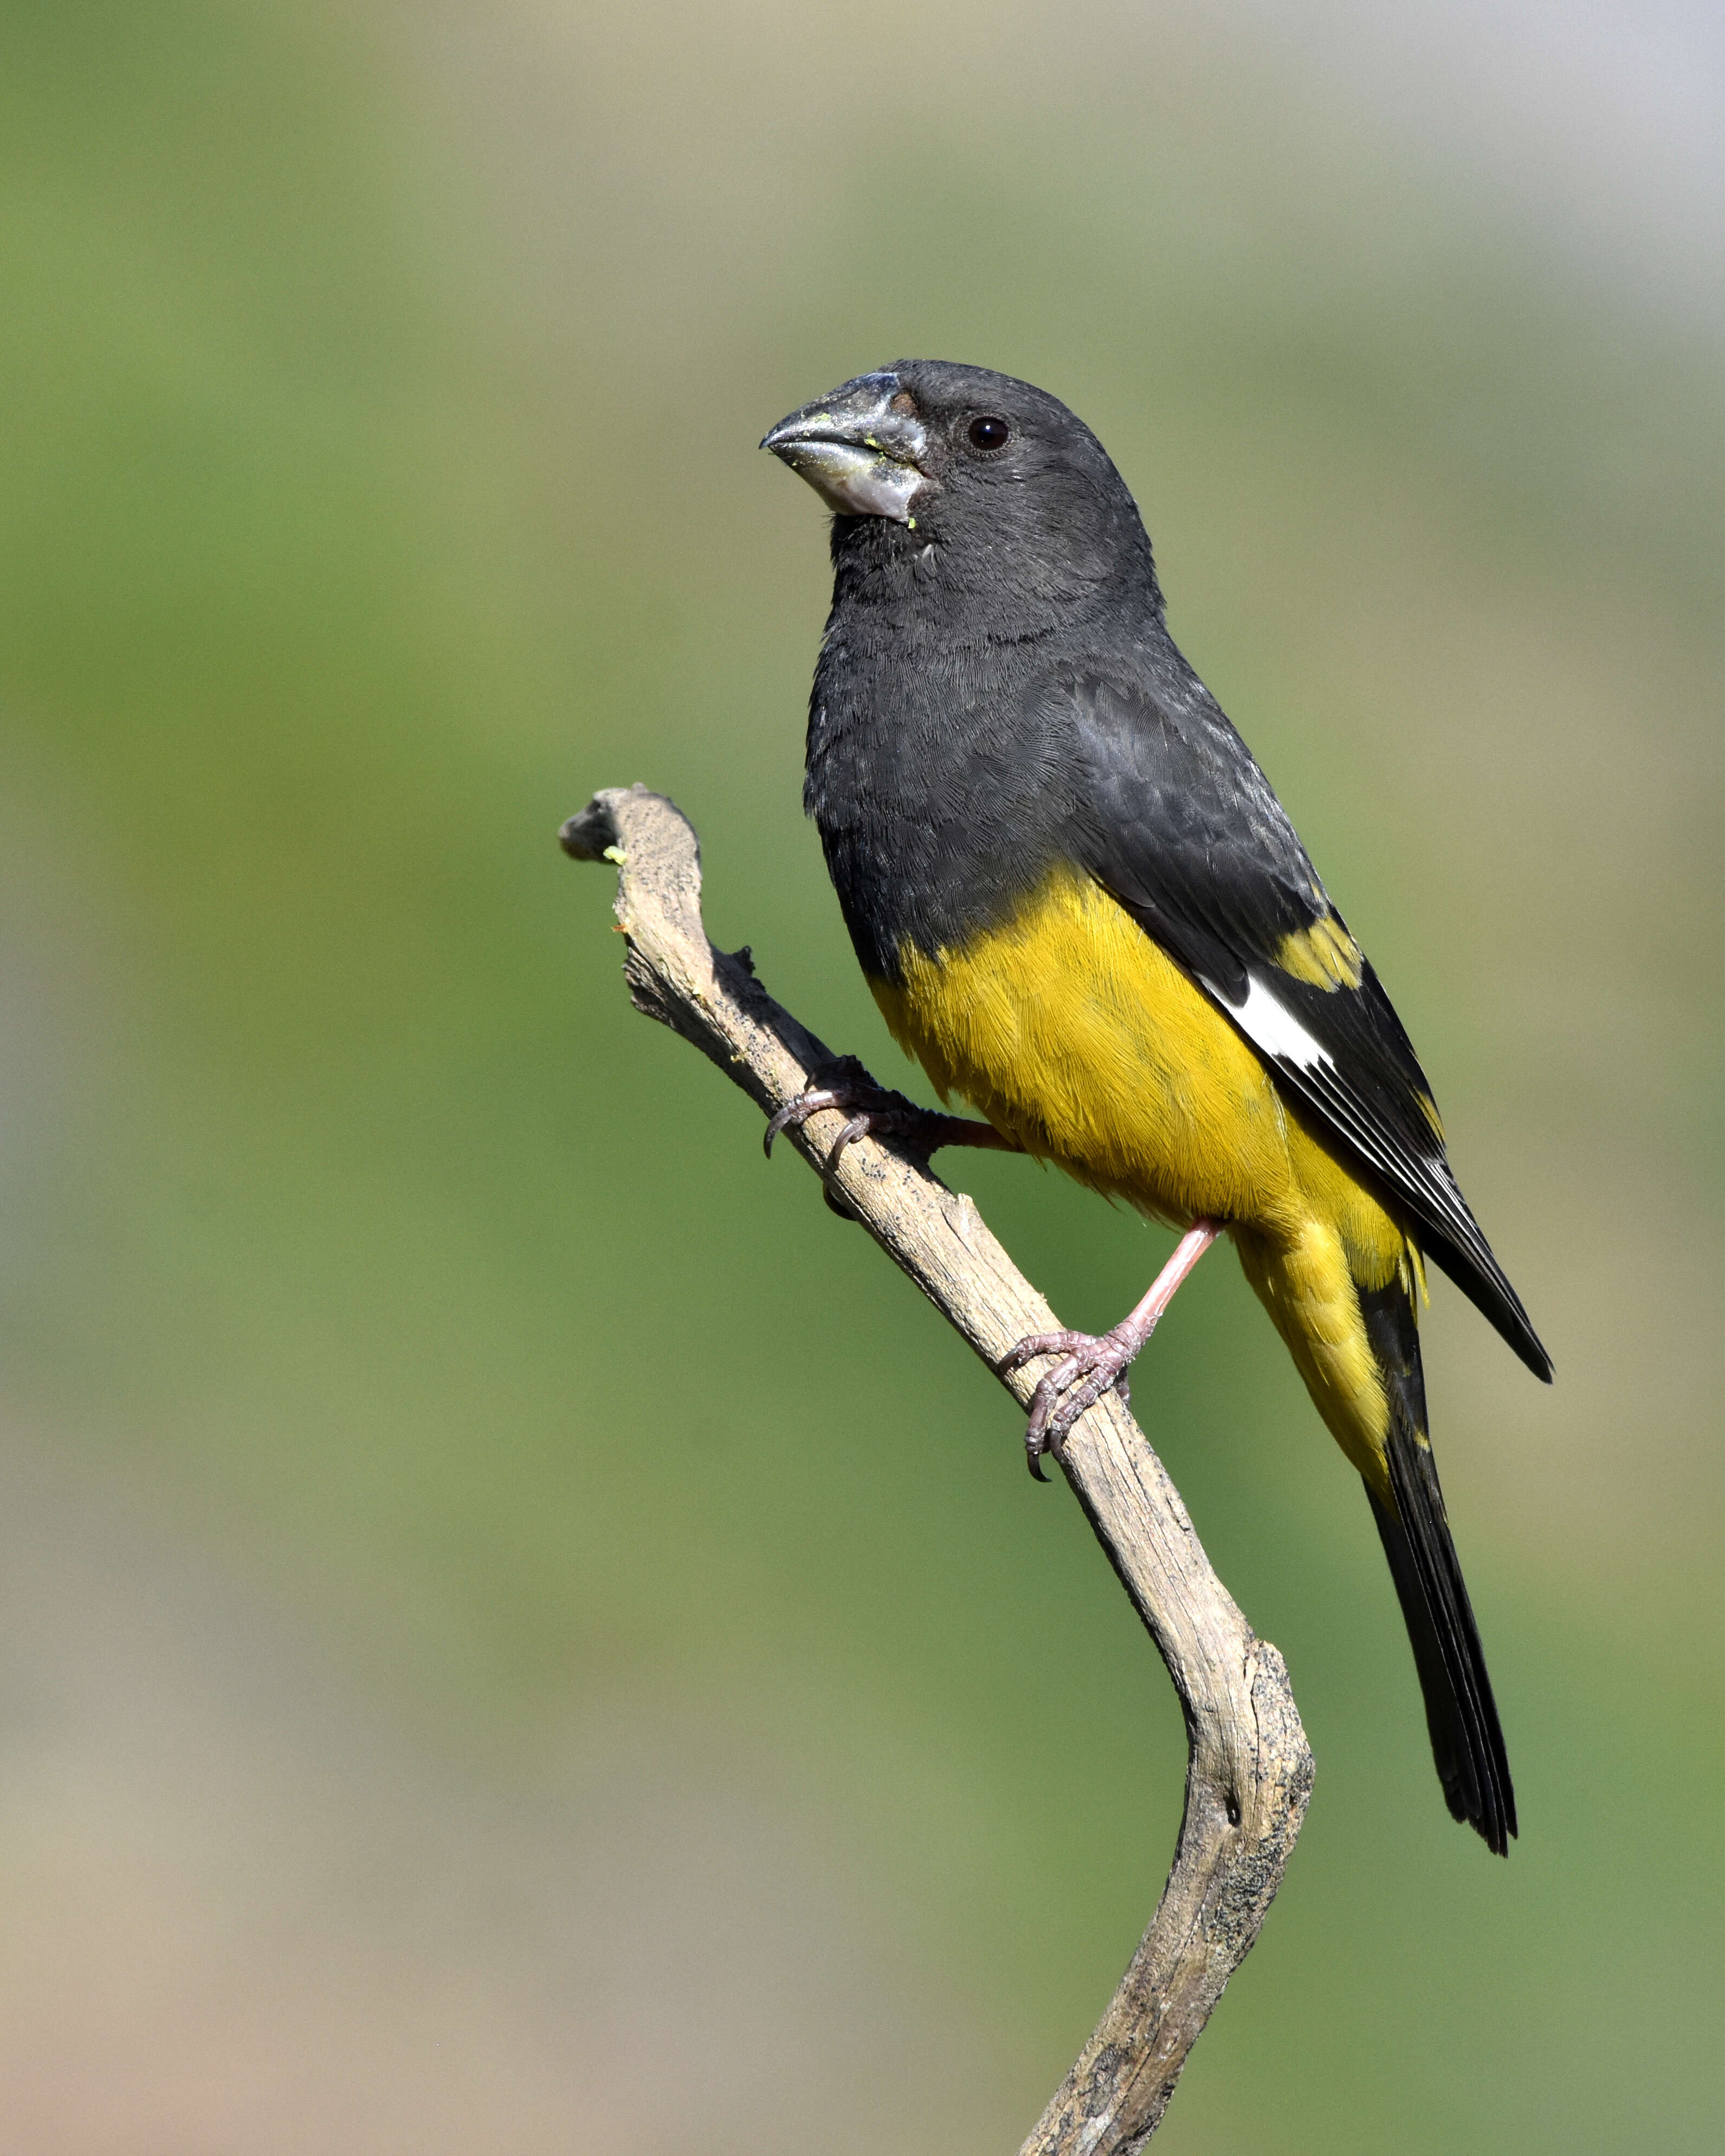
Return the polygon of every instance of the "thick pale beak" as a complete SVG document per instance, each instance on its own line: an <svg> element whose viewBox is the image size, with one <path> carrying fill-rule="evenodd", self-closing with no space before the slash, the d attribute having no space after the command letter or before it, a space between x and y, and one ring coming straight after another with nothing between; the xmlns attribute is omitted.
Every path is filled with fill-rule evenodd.
<svg viewBox="0 0 1725 2156"><path fill-rule="evenodd" d="M809 484L834 511L842 515L880 516L910 525L914 497L928 480L922 464L927 445L925 429L913 416L891 408L902 387L896 373L884 372L859 377L778 424L760 444L778 456Z"/></svg>

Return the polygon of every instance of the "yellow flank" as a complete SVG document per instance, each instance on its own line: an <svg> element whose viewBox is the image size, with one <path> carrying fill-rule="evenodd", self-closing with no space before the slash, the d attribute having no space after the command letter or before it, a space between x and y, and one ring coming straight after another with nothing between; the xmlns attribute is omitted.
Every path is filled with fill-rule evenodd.
<svg viewBox="0 0 1725 2156"><path fill-rule="evenodd" d="M1360 1315L1356 1286L1377 1290L1399 1276L1412 1291L1420 1255L1404 1231L1282 1093L1266 1065L1212 1002L1105 891L1076 870L1057 872L1005 925L932 957L906 945L900 953L902 983L870 984L896 1038L920 1061L944 1099L957 1092L1034 1156L1053 1161L1086 1184L1179 1228L1203 1217L1227 1222L1249 1279L1284 1338L1324 1419L1354 1466L1387 1498L1384 1451L1389 1409Z"/></svg>
<svg viewBox="0 0 1725 2156"><path fill-rule="evenodd" d="M1342 987L1358 990L1363 978L1364 958L1357 944L1338 919L1331 913L1305 930L1286 937L1276 952L1276 963L1281 970L1311 985L1332 992Z"/></svg>

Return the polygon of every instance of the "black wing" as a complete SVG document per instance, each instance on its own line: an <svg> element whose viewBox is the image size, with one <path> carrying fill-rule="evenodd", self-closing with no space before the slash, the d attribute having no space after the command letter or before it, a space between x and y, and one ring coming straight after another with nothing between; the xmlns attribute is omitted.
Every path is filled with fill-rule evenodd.
<svg viewBox="0 0 1725 2156"><path fill-rule="evenodd" d="M1047 716L1076 732L1081 803L1076 836L1087 869L1202 986L1307 1106L1315 1111L1418 1223L1422 1246L1470 1296L1537 1375L1549 1380L1553 1364L1466 1204L1447 1163L1440 1124L1424 1072L1389 998L1335 910L1286 815L1243 741L1170 644L1132 679L1073 670L1043 687Z"/></svg>

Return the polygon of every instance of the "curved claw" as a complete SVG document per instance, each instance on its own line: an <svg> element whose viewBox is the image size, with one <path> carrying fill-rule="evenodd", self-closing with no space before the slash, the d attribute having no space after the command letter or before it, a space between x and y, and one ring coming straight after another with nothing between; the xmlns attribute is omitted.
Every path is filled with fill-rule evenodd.
<svg viewBox="0 0 1725 2156"><path fill-rule="evenodd" d="M763 1152L770 1160L774 1140L788 1128L798 1127L814 1115L830 1108L844 1109L855 1106L853 1096L839 1088L810 1088L782 1107L769 1121L763 1136ZM833 1142L821 1172L829 1179L837 1168L844 1151L853 1141L885 1126L891 1128L895 1117L864 1110L851 1116Z"/></svg>
<svg viewBox="0 0 1725 2156"><path fill-rule="evenodd" d="M1025 1432L1027 1465L1034 1479L1046 1481L1040 1463L1047 1453L1059 1458L1061 1446L1075 1422L1111 1388L1120 1390L1123 1402L1130 1398L1126 1369L1144 1341L1123 1327L1100 1337L1063 1330L1026 1337L1009 1350L999 1366L1004 1374L1041 1355L1056 1355L1061 1358L1040 1380L1033 1394Z"/></svg>
<svg viewBox="0 0 1725 2156"><path fill-rule="evenodd" d="M833 1149L827 1156L827 1164L822 1173L836 1176L839 1170L839 1158L853 1138L867 1137L870 1132L880 1129L884 1123L889 1130L892 1127L892 1117L885 1116L872 1116L865 1113L853 1116L833 1141Z"/></svg>
<svg viewBox="0 0 1725 2156"><path fill-rule="evenodd" d="M788 1101L770 1118L763 1135L763 1152L770 1161L774 1142L787 1128L798 1127L813 1115L826 1108L845 1105L839 1093L830 1088L810 1088Z"/></svg>
<svg viewBox="0 0 1725 2156"><path fill-rule="evenodd" d="M843 1058L810 1074L813 1082L773 1114L763 1134L763 1151L770 1160L774 1141L786 1130L801 1127L812 1115L833 1108L850 1116L829 1151L823 1172L830 1179L847 1147L858 1137L870 1136L895 1138L911 1149L929 1154L945 1144L974 1144L999 1147L1004 1143L991 1127L921 1107L904 1096L880 1087L854 1058Z"/></svg>
<svg viewBox="0 0 1725 2156"><path fill-rule="evenodd" d="M1025 1337L1008 1351L998 1365L999 1373L1005 1376L1040 1356L1056 1355L1064 1358L1039 1383L1033 1394L1024 1438L1029 1472L1040 1483L1048 1481L1040 1462L1045 1452L1057 1448L1060 1432L1051 1440L1046 1433L1047 1424L1060 1389L1077 1371L1076 1349L1090 1342L1091 1336L1063 1330Z"/></svg>
<svg viewBox="0 0 1725 2156"><path fill-rule="evenodd" d="M1071 1382L1079 1367L1077 1356L1068 1354L1039 1383L1034 1394L1024 1437L1028 1468L1034 1480L1047 1481L1040 1464L1043 1455L1052 1451L1058 1459L1060 1444L1066 1432L1064 1424L1050 1430L1049 1424L1065 1389Z"/></svg>

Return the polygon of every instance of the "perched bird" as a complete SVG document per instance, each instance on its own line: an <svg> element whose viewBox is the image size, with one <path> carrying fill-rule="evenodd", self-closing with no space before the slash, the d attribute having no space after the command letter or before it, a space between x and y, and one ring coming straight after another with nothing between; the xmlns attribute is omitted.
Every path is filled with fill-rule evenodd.
<svg viewBox="0 0 1725 2156"><path fill-rule="evenodd" d="M859 959L889 1027L939 1090L979 1109L985 1125L915 1111L838 1070L775 1118L775 1128L832 1105L855 1111L844 1137L873 1127L932 1147L962 1141L1019 1148L1187 1233L1147 1297L1110 1333L1040 1335L1018 1344L1009 1365L1050 1355L1026 1435L1032 1465L1126 1369L1203 1250L1226 1233L1329 1429L1363 1481L1413 1645L1437 1768L1450 1810L1502 1854L1517 1826L1500 1723L1430 1446L1416 1317L1426 1256L1446 1270L1542 1379L1552 1364L1453 1178L1432 1094L1402 1024L1255 759L1169 636L1150 542L1131 493L1095 436L1057 399L1009 376L953 363L909 360L854 379L780 422L763 441L831 506L834 594L811 694L805 794Z"/></svg>

